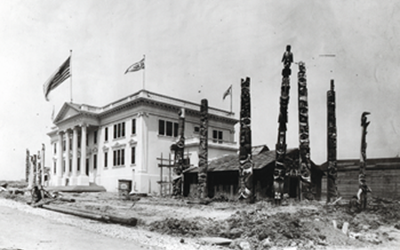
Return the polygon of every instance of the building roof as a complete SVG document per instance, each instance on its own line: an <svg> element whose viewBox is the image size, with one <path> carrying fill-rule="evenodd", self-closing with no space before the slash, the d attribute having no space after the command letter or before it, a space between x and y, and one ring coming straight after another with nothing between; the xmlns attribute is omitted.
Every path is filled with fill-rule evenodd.
<svg viewBox="0 0 400 250"><path fill-rule="evenodd" d="M267 145L260 145L256 146L253 146L252 149L252 155L256 155L262 153L266 151L269 151L269 149Z"/></svg>
<svg viewBox="0 0 400 250"><path fill-rule="evenodd" d="M390 158L374 158L368 159L367 157L366 163L366 167L369 168L376 168L381 169L396 168L400 169L400 158L398 157L392 157ZM340 160L337 160L337 169L340 170L352 170L359 169L360 165L360 159L344 159ZM326 162L321 165L321 169L326 172L328 167L328 162Z"/></svg>
<svg viewBox="0 0 400 250"><path fill-rule="evenodd" d="M130 108L141 103L145 103L163 108L176 109L177 111L181 108L186 108L186 114L200 115L200 104L194 103L179 99L159 94L145 90L140 90L140 91L102 107L98 107L85 104L65 103L57 115L53 122L56 124L71 117L75 117L81 115L99 118L106 116L114 112L117 112L124 109ZM230 112L212 107L208 107L208 112L210 119L222 119L226 122L233 124L237 124L238 120L234 118L234 114Z"/></svg>
<svg viewBox="0 0 400 250"><path fill-rule="evenodd" d="M208 165L208 172L213 172L234 171L239 171L239 166L238 155L226 155L219 158L210 161ZM275 149L270 151L265 151L258 154L252 156L253 164L254 162L253 169L261 169L276 161L276 153ZM296 147L291 149L288 149L286 154L290 157L297 157L299 151ZM194 167L196 168L191 168L184 172L193 173L198 172L198 167ZM312 162L312 166L316 168L321 171L321 169Z"/></svg>

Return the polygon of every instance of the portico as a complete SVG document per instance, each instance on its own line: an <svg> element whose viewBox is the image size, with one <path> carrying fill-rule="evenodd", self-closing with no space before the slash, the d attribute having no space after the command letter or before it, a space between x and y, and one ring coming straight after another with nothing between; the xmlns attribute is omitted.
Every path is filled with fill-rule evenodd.
<svg viewBox="0 0 400 250"><path fill-rule="evenodd" d="M89 131L97 131L98 127L98 122L93 117L87 116L83 113L76 110L78 112L71 112L78 108L75 104L67 103L61 110L58 116L55 118L54 123L57 127L53 128L53 131L48 134L52 138L52 142L55 152L53 156L54 168L53 176L55 176L51 182L52 185L57 186L62 186L81 185L85 186L89 185L90 177L93 177L91 181L95 183L96 177L93 171L89 171L90 165L90 159L93 150L97 151L95 145L89 148ZM91 135L92 139L95 135ZM97 142L97 138L93 140Z"/></svg>

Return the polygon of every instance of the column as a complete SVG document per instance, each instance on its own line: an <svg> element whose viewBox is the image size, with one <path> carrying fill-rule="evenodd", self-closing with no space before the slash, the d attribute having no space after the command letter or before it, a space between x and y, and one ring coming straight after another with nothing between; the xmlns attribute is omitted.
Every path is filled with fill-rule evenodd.
<svg viewBox="0 0 400 250"><path fill-rule="evenodd" d="M146 123L145 118L148 117L148 113L142 112L137 115L137 141L138 139L136 150L136 157L137 155L136 164L136 168L133 182L136 182L136 187L138 192L143 192L143 193L148 191L148 183L149 177L147 171L148 170L147 165L147 152L148 146L147 139L148 139Z"/></svg>
<svg viewBox="0 0 400 250"><path fill-rule="evenodd" d="M70 131L68 130L67 129L65 138L66 142L66 146L65 163L65 171L63 175L63 185L67 186L68 184L69 186L69 178L70 160Z"/></svg>
<svg viewBox="0 0 400 250"><path fill-rule="evenodd" d="M76 127L73 128L72 147L72 174L70 179L71 183L71 185L77 185L77 171L78 147L78 128Z"/></svg>
<svg viewBox="0 0 400 250"><path fill-rule="evenodd" d="M59 138L58 139L57 156L56 175L56 186L61 186L62 184L62 173L63 155L63 133L64 132L60 131L58 133Z"/></svg>
<svg viewBox="0 0 400 250"><path fill-rule="evenodd" d="M88 125L84 124L82 125L81 126L81 159L80 174L78 177L78 185L89 185L89 178L86 174L86 142L87 130L87 126Z"/></svg>

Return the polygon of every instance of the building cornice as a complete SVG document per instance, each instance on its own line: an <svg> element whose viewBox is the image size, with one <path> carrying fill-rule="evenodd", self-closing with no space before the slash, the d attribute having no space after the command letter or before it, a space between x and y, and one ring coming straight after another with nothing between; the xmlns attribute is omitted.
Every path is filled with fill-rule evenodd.
<svg viewBox="0 0 400 250"><path fill-rule="evenodd" d="M178 112L181 108L185 108L186 114L191 116L200 117L200 105L194 103L143 90L140 91L135 93L134 94L102 107L96 107L84 104L80 105L71 103L65 103L55 120L54 124L58 126L74 119L87 117L90 118L94 118L100 124L101 120L117 113L137 107L145 106L149 107L153 107L174 112ZM210 107L208 115L210 120L219 121L234 125L239 121L233 117L233 114L226 111ZM78 113L62 120L63 115L67 113L68 109L74 110Z"/></svg>
<svg viewBox="0 0 400 250"><path fill-rule="evenodd" d="M102 119L110 116L121 111L128 110L133 107L145 106L152 107L177 113L182 107L172 104L165 103L155 100L144 98L139 98L132 101L113 108L104 112L98 115L100 119ZM234 125L239 121L235 118L219 116L214 114L209 113L208 115L210 120L220 121L223 122ZM188 117L190 114L191 116L200 117L200 110L196 110L185 108L185 111Z"/></svg>

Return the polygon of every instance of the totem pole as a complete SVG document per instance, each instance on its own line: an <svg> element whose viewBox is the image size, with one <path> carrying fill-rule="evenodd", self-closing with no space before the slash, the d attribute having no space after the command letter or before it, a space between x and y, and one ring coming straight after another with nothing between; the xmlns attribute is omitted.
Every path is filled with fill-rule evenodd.
<svg viewBox="0 0 400 250"><path fill-rule="evenodd" d="M175 156L174 159L174 166L175 164L174 171L176 177L173 182L173 196L177 196L182 195L182 186L183 182L182 180L183 176L184 164L184 153L185 139L184 135L185 115L185 109L182 108L178 113L179 117L179 124L178 131L179 139L177 143L171 146L171 150L174 151Z"/></svg>
<svg viewBox="0 0 400 250"><path fill-rule="evenodd" d="M35 155L34 154L31 158L33 169L33 179L32 184L33 184L32 188L33 187L37 185L37 156Z"/></svg>
<svg viewBox="0 0 400 250"><path fill-rule="evenodd" d="M30 166L30 154L29 149L26 149L26 179L25 177L26 182L29 182Z"/></svg>
<svg viewBox="0 0 400 250"><path fill-rule="evenodd" d="M239 162L240 164L239 168L240 176L240 180L239 199L250 199L249 201L254 203L255 194L254 190L253 175L252 147L251 138L251 120L250 83L250 79L248 76L245 81L243 78L241 81L241 100L240 123L240 141Z"/></svg>
<svg viewBox="0 0 400 250"><path fill-rule="evenodd" d="M284 65L284 69L282 71L282 80L280 102L280 109L278 123L279 123L278 132L278 137L276 147L276 157L274 173L274 199L276 205L280 205L283 193L284 182L285 174L285 162L284 164L286 153L286 124L288 120L287 117L287 111L289 100L290 81L289 76L291 75L291 71L290 67L293 60L293 55L290 50L292 48L288 45L282 59Z"/></svg>
<svg viewBox="0 0 400 250"><path fill-rule="evenodd" d="M337 141L336 121L335 108L335 99L334 82L335 81L331 80L331 89L327 93L327 135L328 165L327 188L327 202L331 202L338 198L338 194L336 182L337 176L337 147L336 149Z"/></svg>
<svg viewBox="0 0 400 250"><path fill-rule="evenodd" d="M198 183L198 193L200 200L204 200L207 196L207 180L208 158L208 102L206 98L201 100L200 112L201 118L200 131L199 154L199 160Z"/></svg>
<svg viewBox="0 0 400 250"><path fill-rule="evenodd" d="M300 176L302 183L302 196L310 200L314 198L314 197L311 179L311 170L310 151L309 142L310 144L309 135L308 108L308 93L307 89L306 68L304 62L299 62L298 83L298 96L299 118L299 138L300 146L299 144L300 154L299 158L300 172Z"/></svg>
<svg viewBox="0 0 400 250"><path fill-rule="evenodd" d="M44 179L45 173L45 145L46 144L42 143L41 157L42 167L41 177L42 181L42 185L45 185L45 177Z"/></svg>
<svg viewBox="0 0 400 250"><path fill-rule="evenodd" d="M370 123L371 122L367 122L367 117L365 117L371 113L367 112L364 112L362 113L361 122L362 129L361 144L360 166L359 177L359 190L357 194L357 197L361 205L361 209L365 211L367 204L367 193L372 191L371 190L367 185L366 182L366 173L365 175L366 167L366 149L367 145L366 140L367 128Z"/></svg>
<svg viewBox="0 0 400 250"><path fill-rule="evenodd" d="M37 184L40 188L42 185L42 166L41 151L38 151L37 158L37 172L36 176L37 180L36 179L37 183Z"/></svg>

